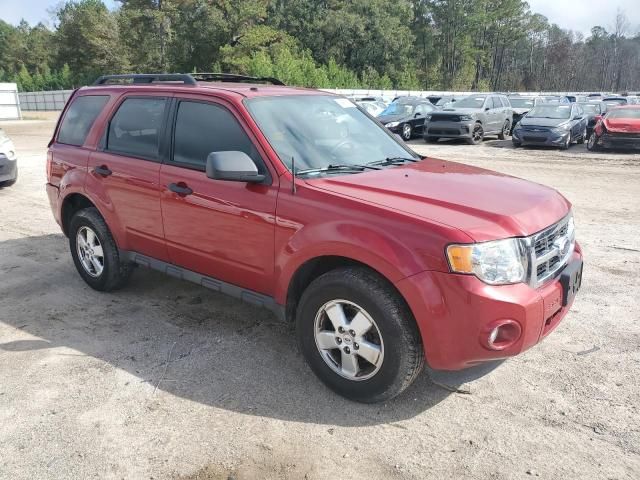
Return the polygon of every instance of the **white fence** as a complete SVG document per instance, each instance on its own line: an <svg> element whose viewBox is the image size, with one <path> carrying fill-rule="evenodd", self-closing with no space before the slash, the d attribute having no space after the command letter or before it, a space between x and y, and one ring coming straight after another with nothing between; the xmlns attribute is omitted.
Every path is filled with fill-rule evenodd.
<svg viewBox="0 0 640 480"><path fill-rule="evenodd" d="M0 120L7 120L20 119L21 115L20 104L17 89L17 85L14 83L0 83Z"/></svg>
<svg viewBox="0 0 640 480"><path fill-rule="evenodd" d="M23 111L61 111L74 90L59 90L57 91L27 92L19 93L20 104Z"/></svg>

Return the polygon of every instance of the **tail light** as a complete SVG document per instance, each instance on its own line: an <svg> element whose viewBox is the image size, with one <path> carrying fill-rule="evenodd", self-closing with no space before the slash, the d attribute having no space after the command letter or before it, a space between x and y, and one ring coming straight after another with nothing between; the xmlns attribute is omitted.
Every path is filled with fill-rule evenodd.
<svg viewBox="0 0 640 480"><path fill-rule="evenodd" d="M47 179L48 180L50 181L52 174L53 153L51 150L48 150L47 155L46 169Z"/></svg>

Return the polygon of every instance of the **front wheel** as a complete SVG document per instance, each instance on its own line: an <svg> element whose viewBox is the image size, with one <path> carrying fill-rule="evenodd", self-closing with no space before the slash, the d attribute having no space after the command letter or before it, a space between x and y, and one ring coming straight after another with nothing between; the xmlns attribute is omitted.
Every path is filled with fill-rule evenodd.
<svg viewBox="0 0 640 480"><path fill-rule="evenodd" d="M402 137L405 141L409 141L412 137L412 126L407 123L402 126Z"/></svg>
<svg viewBox="0 0 640 480"><path fill-rule="evenodd" d="M359 402L370 403L385 401L398 395L412 383L424 366L424 354L416 322L404 301L388 282L375 273L365 268L352 267L333 270L319 277L311 283L302 296L296 313L296 328L299 345L306 360L316 375L330 388L342 396Z"/></svg>
<svg viewBox="0 0 640 480"><path fill-rule="evenodd" d="M511 127L509 120L505 120L505 122L501 131L498 136L499 140L504 140L510 135Z"/></svg>
<svg viewBox="0 0 640 480"><path fill-rule="evenodd" d="M590 151L596 151L600 149L600 147L598 144L598 140L597 136L595 132L592 132L587 143L587 149Z"/></svg>
<svg viewBox="0 0 640 480"><path fill-rule="evenodd" d="M471 145L476 145L480 144L483 140L484 136L484 131L482 126L480 123L476 123L473 128L472 133L470 138L467 138L467 143Z"/></svg>
<svg viewBox="0 0 640 480"><path fill-rule="evenodd" d="M587 138L587 129L586 126L577 142L577 144L584 144Z"/></svg>
<svg viewBox="0 0 640 480"><path fill-rule="evenodd" d="M571 144L571 134L570 132L567 136L567 138L560 148L562 150L567 150L570 148Z"/></svg>
<svg viewBox="0 0 640 480"><path fill-rule="evenodd" d="M96 208L91 207L78 211L71 219L69 231L69 240L72 257L77 270L88 285L97 291L109 291L119 288L125 284L133 269L133 264L121 260L117 246L105 221Z"/></svg>

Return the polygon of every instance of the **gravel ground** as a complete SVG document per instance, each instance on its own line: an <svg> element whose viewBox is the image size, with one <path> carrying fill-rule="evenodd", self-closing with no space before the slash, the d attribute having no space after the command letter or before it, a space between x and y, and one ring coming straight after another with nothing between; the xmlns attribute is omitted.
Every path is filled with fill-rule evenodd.
<svg viewBox="0 0 640 480"><path fill-rule="evenodd" d="M46 144L54 125L51 114L48 119L0 123L15 142L20 156L20 177L16 186L0 190L0 473L1 479L88 478L274 479L455 478L640 479L640 313L640 276L640 155L628 153L589 154L582 145L563 152L552 150L512 150L509 142L489 141L478 147L449 143L426 146L421 140L412 142L419 152L497 170L556 187L574 203L578 235L586 260L583 288L570 314L550 337L526 353L503 363L457 374L426 373L400 397L387 404L367 406L351 403L331 393L313 376L296 349L293 332L268 313L198 287L139 268L126 289L109 295L89 290L74 270L66 240L53 220L44 191ZM456 386L471 393L452 393L442 385Z"/></svg>

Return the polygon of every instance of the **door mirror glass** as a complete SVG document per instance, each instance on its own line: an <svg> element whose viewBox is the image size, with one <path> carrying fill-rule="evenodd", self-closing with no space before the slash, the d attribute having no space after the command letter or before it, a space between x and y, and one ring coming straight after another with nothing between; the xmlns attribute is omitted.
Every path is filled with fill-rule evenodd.
<svg viewBox="0 0 640 480"><path fill-rule="evenodd" d="M220 151L218 152L211 152L208 156L206 162L206 174L209 178L218 180L259 183L265 179L265 175L259 174L257 166L254 162L246 153L239 151Z"/></svg>

